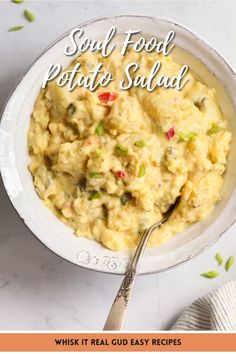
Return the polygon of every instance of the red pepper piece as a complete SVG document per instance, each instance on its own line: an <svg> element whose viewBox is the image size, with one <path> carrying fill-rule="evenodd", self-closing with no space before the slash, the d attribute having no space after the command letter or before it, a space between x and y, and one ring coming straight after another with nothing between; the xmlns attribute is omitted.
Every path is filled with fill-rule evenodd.
<svg viewBox="0 0 236 354"><path fill-rule="evenodd" d="M119 95L117 93L113 92L105 92L98 94L98 97L102 103L107 103L113 101L118 98Z"/></svg>
<svg viewBox="0 0 236 354"><path fill-rule="evenodd" d="M122 170L118 170L120 171L116 171L115 173L119 178L123 178L126 177L126 172Z"/></svg>
<svg viewBox="0 0 236 354"><path fill-rule="evenodd" d="M166 132L166 136L168 140L170 140L174 137L175 133L175 131L174 127L172 127Z"/></svg>

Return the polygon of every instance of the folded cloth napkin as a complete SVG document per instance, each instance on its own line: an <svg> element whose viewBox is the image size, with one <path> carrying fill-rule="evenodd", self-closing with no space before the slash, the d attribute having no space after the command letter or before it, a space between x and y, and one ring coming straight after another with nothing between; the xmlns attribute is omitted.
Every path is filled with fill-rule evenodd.
<svg viewBox="0 0 236 354"><path fill-rule="evenodd" d="M232 281L203 297L194 302L191 306L187 308L177 321L171 330L198 330L231 331L236 331L236 281Z"/></svg>

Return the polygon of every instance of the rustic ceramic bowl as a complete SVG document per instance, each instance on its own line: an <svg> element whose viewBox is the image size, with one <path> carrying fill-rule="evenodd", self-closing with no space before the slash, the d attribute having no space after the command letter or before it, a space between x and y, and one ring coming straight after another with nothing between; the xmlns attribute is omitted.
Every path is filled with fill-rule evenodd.
<svg viewBox="0 0 236 354"><path fill-rule="evenodd" d="M0 130L0 165L2 177L8 195L19 215L32 232L52 251L71 262L81 266L99 271L120 274L125 272L130 256L129 251L115 252L109 251L96 242L83 237L74 236L73 231L58 220L55 216L43 203L34 190L31 176L27 168L29 161L27 146L27 133L33 105L42 83L42 79L50 63L60 63L66 66L74 59L63 54L65 46L69 43L68 32L47 48L26 73L23 78L17 85L6 105L2 118ZM236 158L236 115L235 111L236 101L236 77L234 72L222 57L199 37L180 25L166 20L143 16L129 15L96 19L78 26L83 28L87 37L100 40L112 25L117 27L117 41L122 40L122 34L129 29L140 29L145 37L156 36L163 39L170 30L174 30L176 34L175 41L176 48L173 54L175 60L182 64L188 64L190 68L204 83L217 89L221 108L229 124L229 128L233 134L233 140L220 201L216 206L210 216L201 222L197 223L162 246L158 248L147 250L141 264L140 273L150 273L166 270L190 259L198 254L215 242L234 222L236 217L236 190L235 186L236 176L235 162Z"/></svg>

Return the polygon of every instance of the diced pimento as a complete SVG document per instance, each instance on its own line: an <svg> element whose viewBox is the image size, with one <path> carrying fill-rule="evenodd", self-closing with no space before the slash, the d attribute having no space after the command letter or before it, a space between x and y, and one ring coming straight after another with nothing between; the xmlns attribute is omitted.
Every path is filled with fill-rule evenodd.
<svg viewBox="0 0 236 354"><path fill-rule="evenodd" d="M126 171L122 170L119 170L115 172L116 176L120 178L122 178L126 177Z"/></svg>
<svg viewBox="0 0 236 354"><path fill-rule="evenodd" d="M111 92L105 92L98 94L98 97L101 102L107 104L105 103L111 102L117 99L119 95L117 94L119 93Z"/></svg>
<svg viewBox="0 0 236 354"><path fill-rule="evenodd" d="M175 133L175 131L174 127L172 127L166 132L166 136L168 140L170 140L174 137Z"/></svg>

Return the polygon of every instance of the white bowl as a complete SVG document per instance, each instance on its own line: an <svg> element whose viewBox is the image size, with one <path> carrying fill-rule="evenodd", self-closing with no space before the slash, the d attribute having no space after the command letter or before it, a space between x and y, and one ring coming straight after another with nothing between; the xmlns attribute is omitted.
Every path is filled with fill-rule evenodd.
<svg viewBox="0 0 236 354"><path fill-rule="evenodd" d="M78 265L95 270L112 273L121 274L125 272L130 256L129 251L113 252L108 250L96 242L83 237L74 236L73 231L62 223L56 217L43 203L34 190L31 176L27 168L29 161L27 146L27 135L32 109L42 83L42 78L50 63L60 63L66 66L74 59L63 54L65 46L69 43L68 32L46 49L26 73L23 78L17 85L6 105L2 118L0 130L0 165L3 181L8 195L19 215L30 229L47 247L60 256ZM83 28L86 36L100 40L112 25L116 26L118 35L116 40L119 42L122 38L122 34L129 29L142 29L142 34L147 37L156 36L163 39L170 30L176 31L175 42L176 48L173 54L175 60L182 64L188 64L191 70L205 83L217 89L221 108L229 123L229 128L233 134L233 140L220 201L216 206L210 216L201 222L194 224L185 232L178 235L162 246L147 250L143 258L139 273L148 273L162 271L182 263L194 257L213 243L234 223L236 216L236 190L235 186L236 176L235 162L236 158L236 116L235 112L236 100L236 75L226 62L219 54L196 35L179 25L166 20L144 16L128 15L97 19L78 26Z"/></svg>

